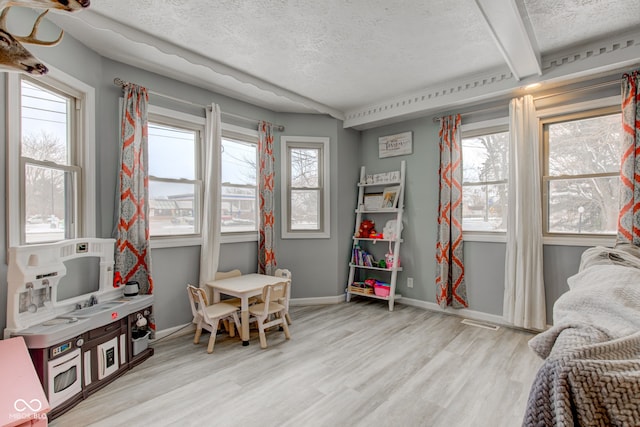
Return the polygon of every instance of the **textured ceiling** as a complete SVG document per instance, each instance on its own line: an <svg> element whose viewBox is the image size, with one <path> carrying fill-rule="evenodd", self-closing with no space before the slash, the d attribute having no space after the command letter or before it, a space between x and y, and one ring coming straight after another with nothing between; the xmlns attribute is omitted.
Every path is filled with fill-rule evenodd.
<svg viewBox="0 0 640 427"><path fill-rule="evenodd" d="M640 1L573 0L524 0L528 16L535 30L535 37L542 52L549 52L558 50L589 41L596 40L622 32L633 30L637 30L640 23Z"/></svg>
<svg viewBox="0 0 640 427"><path fill-rule="evenodd" d="M445 108L466 99L480 100L515 89L530 81L544 81L546 72L568 79L589 69L603 69L640 60L640 36L628 40L622 57L589 59L566 71L545 65L545 56L591 43L607 40L640 29L640 3L636 0L599 1L591 0L405 0L392 2L363 0L298 1L232 0L93 0L90 9L74 14L57 14L50 18L73 36L102 55L172 77L277 111L326 113L345 120L346 125L361 126L382 120L400 119L410 113Z"/></svg>

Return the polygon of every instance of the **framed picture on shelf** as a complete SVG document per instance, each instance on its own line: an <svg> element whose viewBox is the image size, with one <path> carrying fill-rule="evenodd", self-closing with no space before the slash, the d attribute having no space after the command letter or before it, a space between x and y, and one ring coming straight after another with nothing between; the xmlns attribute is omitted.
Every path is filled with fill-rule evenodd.
<svg viewBox="0 0 640 427"><path fill-rule="evenodd" d="M364 206L365 210L377 210L383 208L383 193L370 193L364 195Z"/></svg>
<svg viewBox="0 0 640 427"><path fill-rule="evenodd" d="M389 187L385 188L382 197L382 208L395 208L397 205L400 190L400 186Z"/></svg>

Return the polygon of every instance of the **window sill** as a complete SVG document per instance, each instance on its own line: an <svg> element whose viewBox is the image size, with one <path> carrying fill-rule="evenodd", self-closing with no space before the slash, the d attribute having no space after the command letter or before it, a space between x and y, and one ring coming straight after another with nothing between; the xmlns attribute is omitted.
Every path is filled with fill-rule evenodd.
<svg viewBox="0 0 640 427"><path fill-rule="evenodd" d="M198 236L186 237L177 237L173 238L169 237L165 238L152 238L149 246L153 249L160 248L185 247L192 246L202 246L202 237ZM258 241L258 232L253 232L251 233L226 233L221 234L220 244L248 242L254 242Z"/></svg>
<svg viewBox="0 0 640 427"><path fill-rule="evenodd" d="M250 242L258 241L258 232L251 232L249 233L221 233L221 244L229 243L233 243Z"/></svg>
<svg viewBox="0 0 640 427"><path fill-rule="evenodd" d="M464 232L463 230L463 240L467 242L483 242L502 243L506 243L506 232L478 232L470 231Z"/></svg>
<svg viewBox="0 0 640 427"><path fill-rule="evenodd" d="M202 238L199 236L188 237L183 237L169 238L151 238L150 245L150 249L163 248L179 247L196 246L200 246L202 243Z"/></svg>
<svg viewBox="0 0 640 427"><path fill-rule="evenodd" d="M543 245L556 246L571 246L588 247L599 246L614 247L616 240L616 236L598 236L590 235L586 236L570 235L564 235L560 236L543 236ZM481 242L506 243L506 233L500 232L491 233L473 232L463 232L463 238L465 242Z"/></svg>
<svg viewBox="0 0 640 427"><path fill-rule="evenodd" d="M282 239L329 239L331 235L327 232L314 232L316 233L308 232L302 232L298 233L294 232L282 232Z"/></svg>
<svg viewBox="0 0 640 427"><path fill-rule="evenodd" d="M570 246L579 246L586 247L601 246L614 247L616 240L616 236L612 235L602 236L586 235L588 236L568 235L561 236L544 236L543 241L543 245Z"/></svg>

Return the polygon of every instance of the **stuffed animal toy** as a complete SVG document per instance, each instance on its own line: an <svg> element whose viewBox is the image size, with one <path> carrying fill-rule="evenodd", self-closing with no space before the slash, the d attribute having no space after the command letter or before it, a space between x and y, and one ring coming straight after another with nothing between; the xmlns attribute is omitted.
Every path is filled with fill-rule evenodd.
<svg viewBox="0 0 640 427"><path fill-rule="evenodd" d="M374 221L369 220L363 220L360 224L357 237L362 238L369 238L372 233L376 234Z"/></svg>

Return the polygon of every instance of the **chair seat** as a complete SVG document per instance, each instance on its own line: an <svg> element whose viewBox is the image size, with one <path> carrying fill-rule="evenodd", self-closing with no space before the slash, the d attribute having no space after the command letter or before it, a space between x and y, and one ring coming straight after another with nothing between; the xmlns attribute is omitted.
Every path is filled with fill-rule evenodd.
<svg viewBox="0 0 640 427"><path fill-rule="evenodd" d="M220 303L215 303L211 305L205 307L205 311L206 311L209 317L213 318L226 316L238 310L236 306L222 302Z"/></svg>
<svg viewBox="0 0 640 427"><path fill-rule="evenodd" d="M226 304L234 305L236 307L241 307L241 299L239 298L232 298L228 299L225 299L220 302L222 302ZM248 305L250 305L254 304L259 300L255 297L250 297L248 300Z"/></svg>
<svg viewBox="0 0 640 427"><path fill-rule="evenodd" d="M259 315L265 312L265 303L259 303L249 307L249 313L253 315ZM267 314L271 314L279 312L285 309L284 305L274 302L270 302L268 307Z"/></svg>

